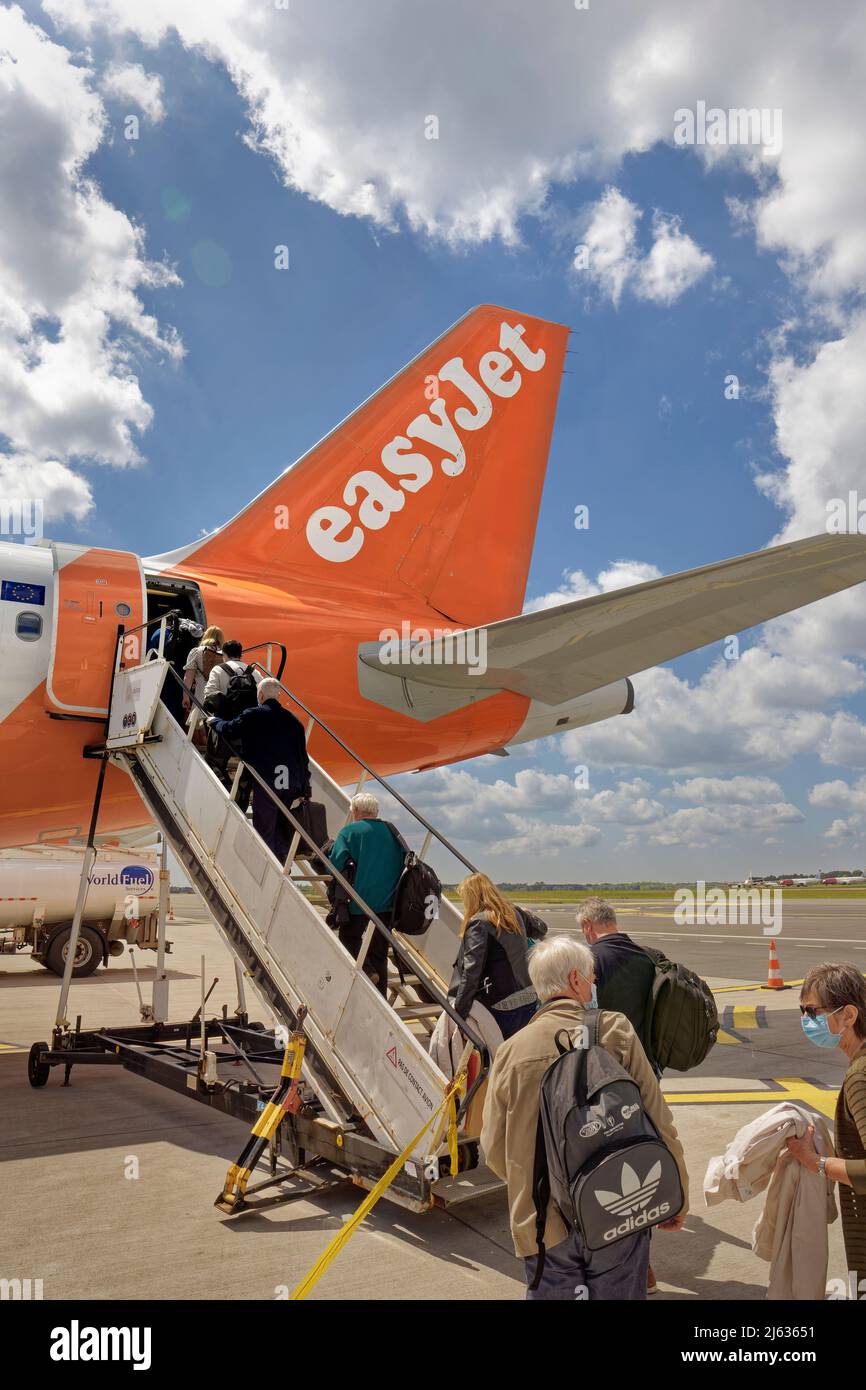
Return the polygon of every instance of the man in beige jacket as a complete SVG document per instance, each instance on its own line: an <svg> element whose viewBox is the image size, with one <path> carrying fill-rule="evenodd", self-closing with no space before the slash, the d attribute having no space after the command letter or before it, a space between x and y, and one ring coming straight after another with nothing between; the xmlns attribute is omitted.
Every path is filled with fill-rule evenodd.
<svg viewBox="0 0 866 1390"><path fill-rule="evenodd" d="M484 1110L481 1144L486 1162L507 1184L511 1231L517 1255L523 1257L527 1285L533 1281L536 1263L535 1211L532 1192L540 1084L545 1071L558 1056L554 1035L563 1029L573 1034L584 1018L584 1008L594 1006L593 958L588 946L572 938L559 936L535 945L529 959L529 973L541 1005L532 1020L498 1049L490 1076ZM544 1241L547 1255L539 1288L526 1294L528 1299L645 1299L649 1249L649 1231L623 1238L602 1251L588 1251L552 1202L548 1205ZM684 1195L682 1211L657 1229L674 1231L682 1228L688 1207L688 1178L683 1151L655 1075L631 1024L620 1014L603 1010L599 1015L598 1041L629 1073L639 1088L644 1109L677 1163Z"/></svg>

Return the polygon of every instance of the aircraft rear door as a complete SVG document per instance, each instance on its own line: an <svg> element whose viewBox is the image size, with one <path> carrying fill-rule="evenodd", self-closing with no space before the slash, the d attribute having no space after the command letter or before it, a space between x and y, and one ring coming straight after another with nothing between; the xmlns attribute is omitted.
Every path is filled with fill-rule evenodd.
<svg viewBox="0 0 866 1390"><path fill-rule="evenodd" d="M46 709L59 714L106 716L118 624L131 629L144 622L146 599L145 581L140 559L132 553L51 543L55 569L51 658L46 687ZM129 636L130 649L123 654L128 662L140 660L143 650L143 632Z"/></svg>

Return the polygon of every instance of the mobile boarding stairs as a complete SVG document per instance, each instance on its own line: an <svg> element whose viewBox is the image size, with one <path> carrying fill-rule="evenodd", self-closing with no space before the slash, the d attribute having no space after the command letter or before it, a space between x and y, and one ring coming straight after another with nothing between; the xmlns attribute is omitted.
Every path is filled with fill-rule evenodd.
<svg viewBox="0 0 866 1390"><path fill-rule="evenodd" d="M125 652L138 659L139 646L120 628L103 742L83 750L102 763L53 1042L34 1044L28 1065L31 1085L44 1086L53 1066L64 1066L67 1085L74 1065L119 1065L246 1122L253 1132L215 1204L228 1213L309 1193L348 1180L371 1189L443 1104L451 1081L428 1056L429 1035L445 1011L468 1039L459 1066L469 1065L469 1086L457 1100L457 1173L452 1167L441 1121L428 1128L386 1194L416 1211L495 1191L502 1185L479 1161L478 1137L481 1090L490 1065L484 1042L453 1010L445 994L458 943L459 913L445 897L426 934L409 938L388 930L251 767L245 771L276 803L294 831L284 865L265 845L237 800L245 766L240 758L229 791L195 745L194 732L205 711L189 691L196 713L187 729L180 726L160 699L164 682L180 679L163 656L166 619L162 620L158 648L144 664L126 664ZM201 1005L193 1019L173 1024L166 1020L168 983L159 954L153 1007L142 1004L142 1025L88 1031L66 1017L77 928L83 909L105 767L109 761L127 772L235 957L238 997L235 1014L207 1018L203 958ZM331 878L336 879L370 920L357 962L343 947L310 894ZM307 718L307 736L315 726L353 756L361 769L358 789L371 777L389 792L423 830L422 859L434 838L472 871L470 862L281 683L288 701ZM331 839L348 820L349 795L311 759L313 799L325 805ZM394 959L386 999L361 968L375 930L388 937ZM249 1021L244 985L250 985L275 1027ZM286 657L279 644L263 644L267 667L246 652L244 658L268 676L275 646ZM267 1159L269 1176L249 1187L250 1176Z"/></svg>

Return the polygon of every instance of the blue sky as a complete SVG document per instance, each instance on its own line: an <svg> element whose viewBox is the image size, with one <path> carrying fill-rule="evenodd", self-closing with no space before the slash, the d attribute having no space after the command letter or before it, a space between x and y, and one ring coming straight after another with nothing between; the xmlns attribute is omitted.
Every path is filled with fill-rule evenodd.
<svg viewBox="0 0 866 1390"><path fill-rule="evenodd" d="M852 263L848 207L832 224L800 204L807 125L799 101L814 120L810 91L791 85L785 93L793 150L759 167L730 149L715 163L633 125L659 119L657 84L637 89L613 132L585 109L555 67L554 10L543 6L539 35L529 38L561 84L562 121L461 103L460 76L434 54L418 67L419 94L381 91L373 49L406 42L388 3L371 7L367 52L347 68L332 30L264 42L268 16L247 33L214 10L214 42L204 53L201 17L180 5L176 31L119 0L106 0L95 24L75 0L26 6L29 25L12 17L4 39L24 83L33 24L41 25L80 107L55 110L33 62L32 100L91 145L63 196L80 198L82 178L143 237L125 263L162 263L175 271L175 283L133 286L140 310L158 325L154 342L110 302L112 327L99 348L107 378L134 376L141 404L128 409L118 392L112 411L130 441L125 449L64 443L62 424L33 425L33 410L11 411L5 451L24 476L57 459L66 472L46 529L54 538L128 548L149 555L193 540L237 510L473 303L492 301L573 326L527 593L566 598L764 547L778 532L789 539L821 530L820 502L860 479L855 401L861 382L861 265ZM503 876L561 880L741 874L761 868L862 863L866 822L861 596L828 601L821 614L778 634L745 634L741 651L753 649L751 669L719 666L719 648L638 679L638 711L628 719L424 779L410 779L411 789L454 833L480 833L469 849ZM719 97L707 76L713 24L692 34L704 58L682 71L672 103L705 91L713 101L737 87L732 53L719 53ZM593 18L594 66L615 74L632 51L630 29ZM64 332L64 306L11 277L33 323L49 342ZM641 279L655 242L670 236L685 275L678 289L670 265L650 293ZM502 56L494 29L479 24L467 41L493 61ZM805 222L814 215L822 262L802 269ZM675 58L683 24L674 7L658 6ZM574 248L589 236L599 256L587 272L573 269ZM513 172L531 159L544 168L543 193ZM304 77L314 113L304 128L293 84ZM442 110L439 140L424 141L424 111ZM99 137L87 125L86 90L102 106ZM572 768L585 762L590 790L571 788ZM590 506L590 529L573 528L574 506ZM274 269L274 246L289 246L290 270ZM124 139L124 118L140 115L139 139ZM776 105L775 88L735 99ZM740 399L726 401L725 376L740 378ZM626 276L618 298L603 260ZM347 209L373 187L368 215ZM755 479L775 474L777 501ZM300 131L297 148L284 140L284 122ZM334 135L312 162L302 156Z"/></svg>

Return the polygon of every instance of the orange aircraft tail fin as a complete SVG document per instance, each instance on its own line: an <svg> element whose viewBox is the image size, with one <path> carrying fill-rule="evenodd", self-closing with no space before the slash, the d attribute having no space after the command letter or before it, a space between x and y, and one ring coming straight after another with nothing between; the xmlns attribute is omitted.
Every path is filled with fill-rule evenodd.
<svg viewBox="0 0 866 1390"><path fill-rule="evenodd" d="M219 531L178 556L197 570L299 582L416 598L462 626L518 614L522 606L568 334L566 327L487 304L474 309L401 371Z"/></svg>

